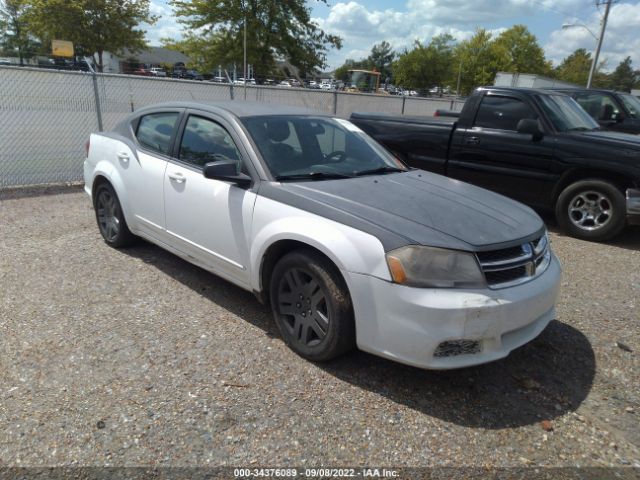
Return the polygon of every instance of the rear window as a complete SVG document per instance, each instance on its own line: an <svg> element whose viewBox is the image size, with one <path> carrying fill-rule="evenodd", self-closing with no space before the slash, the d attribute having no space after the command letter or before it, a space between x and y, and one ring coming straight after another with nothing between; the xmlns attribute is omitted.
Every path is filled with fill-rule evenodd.
<svg viewBox="0 0 640 480"><path fill-rule="evenodd" d="M143 116L140 120L138 127L136 136L140 144L150 149L166 155L169 155L170 142L178 117L178 112L168 112L166 113L156 113Z"/></svg>

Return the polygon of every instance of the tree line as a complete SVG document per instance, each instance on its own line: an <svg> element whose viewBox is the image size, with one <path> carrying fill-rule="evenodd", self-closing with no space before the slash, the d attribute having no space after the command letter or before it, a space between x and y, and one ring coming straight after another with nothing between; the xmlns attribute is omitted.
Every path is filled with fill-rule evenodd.
<svg viewBox="0 0 640 480"><path fill-rule="evenodd" d="M230 64L243 58L243 35L246 25L247 39L247 62L266 74L275 69L278 59L285 59L303 74L326 67L326 54L330 48L341 48L342 40L337 36L325 33L311 18L311 9L305 0L223 0L212 2L197 0L170 0L179 23L185 28L183 40L163 39L165 46L181 51L193 59L194 66L208 72L219 64ZM73 41L77 56L94 56L98 70L103 71L103 52L120 53L125 52L134 53L146 48L144 24L153 25L159 18L150 12L150 0L0 0L0 56L18 56L22 65L26 59L49 54L52 39ZM315 0L324 3L328 0Z"/></svg>
<svg viewBox="0 0 640 480"><path fill-rule="evenodd" d="M373 46L369 57L357 60L349 59L335 71L336 78L347 81L349 69L374 69L381 72L381 80L408 88L425 91L433 88L457 90L459 82L460 93L466 95L478 86L492 84L498 72L526 73L543 75L555 79L580 85L586 85L592 61L591 53L583 49L576 50L555 67L546 57L535 36L523 25L515 25L496 36L484 29L478 29L471 38L459 42L449 34L436 35L427 44L416 40L411 47L396 53L386 40ZM634 88L640 88L640 70L634 69L631 58L627 57L610 73L605 73L606 62L600 62L594 76L593 87L629 91Z"/></svg>
<svg viewBox="0 0 640 480"><path fill-rule="evenodd" d="M275 73L283 60L297 70L299 75L312 74L326 67L328 50L342 47L342 38L323 32L311 17L311 8L306 0L221 0L214 2L198 0L169 0L177 20L184 28L183 38L179 40L168 38L162 40L166 47L180 51L192 59L192 67L204 72L210 72L218 66L241 62L244 56L243 39L246 28L247 63L263 76ZM499 71L538 74L581 85L586 83L591 64L591 53L583 49L576 50L555 67L546 57L535 36L523 25L516 25L497 35L479 28L471 38L459 42L449 34L436 35L428 42L417 41L410 47L396 52L386 40L374 45L369 56L358 60L350 59L334 71L336 78L346 80L350 69L358 68L375 69L381 73L382 80L416 90L447 87L466 95L477 86L491 84ZM144 24L153 25L159 18L150 13L150 0L0 0L0 56L18 56L21 64L30 57L50 54L51 39L73 41L77 55L94 56L97 67L102 72L104 52L121 53L126 50L131 54L146 48ZM627 91L633 88L640 88L640 71L633 67L629 56L610 73L603 72L606 66L602 61L594 77L593 86Z"/></svg>

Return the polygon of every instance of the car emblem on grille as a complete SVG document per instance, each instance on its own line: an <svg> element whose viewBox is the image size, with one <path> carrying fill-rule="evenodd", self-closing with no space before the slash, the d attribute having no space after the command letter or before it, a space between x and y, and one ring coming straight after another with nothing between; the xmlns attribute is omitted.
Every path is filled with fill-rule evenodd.
<svg viewBox="0 0 640 480"><path fill-rule="evenodd" d="M522 250L524 255L525 254L527 256L531 256L533 252L533 248L531 244L529 243L527 243L522 245Z"/></svg>

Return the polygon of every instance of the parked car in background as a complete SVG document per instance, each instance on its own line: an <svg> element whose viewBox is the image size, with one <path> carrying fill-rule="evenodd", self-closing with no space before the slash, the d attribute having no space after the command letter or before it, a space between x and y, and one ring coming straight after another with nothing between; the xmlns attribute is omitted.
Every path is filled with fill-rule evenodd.
<svg viewBox="0 0 640 480"><path fill-rule="evenodd" d="M609 90L591 89L579 89L553 89L569 95L577 101L584 110L588 113L599 123L601 127L610 130L634 134L640 134L640 99L628 93Z"/></svg>
<svg viewBox="0 0 640 480"><path fill-rule="evenodd" d="M597 123L568 95L549 90L489 87L478 89L466 102L461 113L447 112L449 116L436 118L358 113L351 114L352 121L411 166L439 173L495 191L535 207L554 209L558 222L566 233L583 239L601 241L615 237L628 224L640 224L640 137L614 132L602 131Z"/></svg>
<svg viewBox="0 0 640 480"><path fill-rule="evenodd" d="M3 66L8 66L12 65L11 61L8 59L4 58L0 58L0 65Z"/></svg>
<svg viewBox="0 0 640 480"><path fill-rule="evenodd" d="M255 294L270 307L284 341L302 357L315 361L329 360L355 347L417 367L443 369L463 367L496 360L536 337L554 317L560 279L560 266L551 249L542 219L528 207L489 191L419 170L410 170L349 121L318 112L272 104L233 101L209 105L194 103L169 103L140 109L110 132L91 134L84 166L85 189L92 199L99 230L108 246L125 247L139 236ZM108 272L100 272L100 281L107 281Z"/></svg>
<svg viewBox="0 0 640 480"><path fill-rule="evenodd" d="M286 80L282 80L277 86L281 87L290 88L293 86Z"/></svg>
<svg viewBox="0 0 640 480"><path fill-rule="evenodd" d="M147 76L151 76L151 71L145 68L141 67L136 69L131 72L132 75Z"/></svg>
<svg viewBox="0 0 640 480"><path fill-rule="evenodd" d="M222 76L213 76L210 81L214 82L215 83L228 83L228 79L226 77Z"/></svg>
<svg viewBox="0 0 640 480"><path fill-rule="evenodd" d="M166 77L167 75L166 71L163 69L159 67L153 67L149 69L149 72L151 76L162 77Z"/></svg>

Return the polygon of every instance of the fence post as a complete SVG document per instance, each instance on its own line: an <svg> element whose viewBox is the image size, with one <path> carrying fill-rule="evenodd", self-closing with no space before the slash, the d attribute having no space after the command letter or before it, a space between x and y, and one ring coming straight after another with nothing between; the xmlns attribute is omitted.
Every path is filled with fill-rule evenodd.
<svg viewBox="0 0 640 480"><path fill-rule="evenodd" d="M103 130L103 122L102 117L101 106L98 87L97 76L96 71L93 71L92 74L93 85L94 91L96 110L99 131L102 132Z"/></svg>
<svg viewBox="0 0 640 480"><path fill-rule="evenodd" d="M230 83L230 99L233 100L234 100L234 84L232 83Z"/></svg>
<svg viewBox="0 0 640 480"><path fill-rule="evenodd" d="M338 94L337 90L334 90L334 95L333 110L333 114L336 115L337 115L337 108L338 98Z"/></svg>
<svg viewBox="0 0 640 480"><path fill-rule="evenodd" d="M403 95L402 101L402 105L401 114L404 115L405 110L406 96Z"/></svg>

